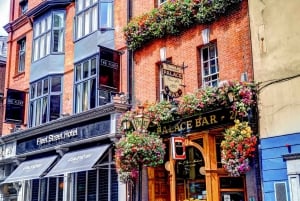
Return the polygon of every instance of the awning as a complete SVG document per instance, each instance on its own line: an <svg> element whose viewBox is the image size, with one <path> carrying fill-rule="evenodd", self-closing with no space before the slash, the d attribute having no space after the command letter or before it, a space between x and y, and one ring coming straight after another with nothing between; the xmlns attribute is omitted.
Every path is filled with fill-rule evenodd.
<svg viewBox="0 0 300 201"><path fill-rule="evenodd" d="M51 157L47 157L31 160L25 161L20 164L5 180L2 184L5 183L10 183L18 181L35 179L40 178L45 172L53 163L57 157L58 156L49 156Z"/></svg>
<svg viewBox="0 0 300 201"><path fill-rule="evenodd" d="M110 146L109 144L105 144L107 145L103 145L91 148L66 153L61 159L51 170L46 176L47 177L55 176L60 175L66 173L80 172L81 171L91 170L96 163L100 158L106 151Z"/></svg>

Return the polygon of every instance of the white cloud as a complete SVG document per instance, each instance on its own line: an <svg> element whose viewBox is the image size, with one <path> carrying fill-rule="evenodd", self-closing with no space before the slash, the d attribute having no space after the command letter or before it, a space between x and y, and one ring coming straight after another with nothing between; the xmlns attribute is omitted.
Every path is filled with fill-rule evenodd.
<svg viewBox="0 0 300 201"><path fill-rule="evenodd" d="M7 35L6 31L3 28L3 26L7 24L9 21L10 2L10 0L0 0L0 8L1 12L0 19L0 35Z"/></svg>

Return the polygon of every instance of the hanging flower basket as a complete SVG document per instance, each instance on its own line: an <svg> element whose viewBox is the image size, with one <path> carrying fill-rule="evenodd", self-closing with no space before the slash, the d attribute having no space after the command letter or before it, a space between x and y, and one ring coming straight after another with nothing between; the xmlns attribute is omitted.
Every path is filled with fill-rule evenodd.
<svg viewBox="0 0 300 201"><path fill-rule="evenodd" d="M116 148L115 157L117 169L121 182L125 183L129 181L134 181L137 179L139 170L142 166L155 167L159 165L163 164L165 152L165 146L159 136L154 134L148 133L128 132L124 137L120 139L121 140L115 144Z"/></svg>
<svg viewBox="0 0 300 201"><path fill-rule="evenodd" d="M239 120L235 120L235 125L230 128L226 129L224 135L224 139L221 143L222 154L221 155L222 159L221 160L223 166L226 170L232 176L239 176L245 173L250 170L250 164L249 166L250 159L254 157L256 151L257 137L252 134L251 128L248 124L248 122L240 122Z"/></svg>

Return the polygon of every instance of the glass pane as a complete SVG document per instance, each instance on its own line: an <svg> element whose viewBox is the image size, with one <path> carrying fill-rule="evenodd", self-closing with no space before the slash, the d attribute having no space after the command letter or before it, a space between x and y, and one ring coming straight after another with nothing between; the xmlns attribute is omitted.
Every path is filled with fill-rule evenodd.
<svg viewBox="0 0 300 201"><path fill-rule="evenodd" d="M76 5L77 3L77 8L78 12L82 10L83 8L83 4L85 0L77 0Z"/></svg>
<svg viewBox="0 0 300 201"><path fill-rule="evenodd" d="M88 8L90 5L90 0L85 0L85 8Z"/></svg>
<svg viewBox="0 0 300 201"><path fill-rule="evenodd" d="M35 126L40 125L41 121L41 99L37 99L39 100L36 100L36 105L35 120Z"/></svg>
<svg viewBox="0 0 300 201"><path fill-rule="evenodd" d="M209 75L209 73L208 62L204 62L206 63L203 63L204 74L205 76Z"/></svg>
<svg viewBox="0 0 300 201"><path fill-rule="evenodd" d="M45 32L46 28L46 20L45 19L41 21L41 34Z"/></svg>
<svg viewBox="0 0 300 201"><path fill-rule="evenodd" d="M83 89L82 104L82 111L85 111L89 109L88 106L89 97L88 99L89 93L88 86L88 82L84 82L83 85Z"/></svg>
<svg viewBox="0 0 300 201"><path fill-rule="evenodd" d="M217 72L216 69L215 60L211 60L210 63L210 70L212 74Z"/></svg>
<svg viewBox="0 0 300 201"><path fill-rule="evenodd" d="M52 95L50 98L50 121L57 119L60 117L60 109L61 103L60 105L61 99L60 95Z"/></svg>
<svg viewBox="0 0 300 201"><path fill-rule="evenodd" d="M87 78L89 75L89 61L87 61L83 63L83 78Z"/></svg>
<svg viewBox="0 0 300 201"><path fill-rule="evenodd" d="M45 45L46 35L43 35L40 39L40 58L41 58L45 56Z"/></svg>
<svg viewBox="0 0 300 201"><path fill-rule="evenodd" d="M48 201L56 201L56 196L57 182L57 178L49 178L49 189L48 194L49 192Z"/></svg>
<svg viewBox="0 0 300 201"><path fill-rule="evenodd" d="M90 21L90 10L87 10L85 13L85 18L84 25L85 23L84 35L86 35L90 33L91 32L90 29L91 24Z"/></svg>
<svg viewBox="0 0 300 201"><path fill-rule="evenodd" d="M37 97L41 96L42 92L42 81L38 81L40 82L37 82Z"/></svg>
<svg viewBox="0 0 300 201"><path fill-rule="evenodd" d="M33 116L34 112L34 102L30 102L29 118L29 126L32 127L33 125L33 118L34 114Z"/></svg>
<svg viewBox="0 0 300 201"><path fill-rule="evenodd" d="M75 80L78 81L82 79L81 68L81 64L79 64L75 66L75 72L76 70L75 74L76 72L75 76Z"/></svg>
<svg viewBox="0 0 300 201"><path fill-rule="evenodd" d="M38 37L36 36L40 35L40 23L36 23L38 24L35 24L34 29L34 37Z"/></svg>
<svg viewBox="0 0 300 201"><path fill-rule="evenodd" d="M42 112L41 110L42 114L42 123L48 122L47 121L47 110L48 106L47 108L48 102L48 101L47 97L43 97L45 98L42 98Z"/></svg>
<svg viewBox="0 0 300 201"><path fill-rule="evenodd" d="M112 27L112 3L101 3L100 18L101 22L100 23L100 27Z"/></svg>
<svg viewBox="0 0 300 201"><path fill-rule="evenodd" d="M52 21L52 17L50 14L47 18L47 30L48 32L51 28Z"/></svg>
<svg viewBox="0 0 300 201"><path fill-rule="evenodd" d="M62 13L55 13L54 16L53 27L56 28L60 28L64 27L64 14Z"/></svg>
<svg viewBox="0 0 300 201"><path fill-rule="evenodd" d="M77 174L77 183L76 181L77 185L76 194L77 201L85 201L85 197L86 181L86 172L80 172L78 173Z"/></svg>
<svg viewBox="0 0 300 201"><path fill-rule="evenodd" d="M108 199L108 188L109 190L108 183L108 174L109 176L108 170L109 172L108 166L101 166L101 168L99 170L99 189L98 187L99 193L99 201L107 201Z"/></svg>
<svg viewBox="0 0 300 201"><path fill-rule="evenodd" d="M78 15L77 22L77 39L82 37L83 35L83 14L79 14L81 15Z"/></svg>
<svg viewBox="0 0 300 201"><path fill-rule="evenodd" d="M209 51L210 59L215 58L216 54L215 56L215 47L214 46L210 46L209 49L210 53Z"/></svg>
<svg viewBox="0 0 300 201"><path fill-rule="evenodd" d="M62 52L63 36L63 30L53 30L53 52Z"/></svg>
<svg viewBox="0 0 300 201"><path fill-rule="evenodd" d="M97 171L95 170L90 170L92 171L88 171L88 178L87 195L88 195L87 200L90 201L96 201L97 199L96 195L97 191Z"/></svg>
<svg viewBox="0 0 300 201"><path fill-rule="evenodd" d="M96 6L92 8L92 31L94 31L98 29L98 7Z"/></svg>
<svg viewBox="0 0 300 201"><path fill-rule="evenodd" d="M63 196L64 182L64 178L60 177L58 178L59 182L58 194L58 198L57 201L63 201Z"/></svg>
<svg viewBox="0 0 300 201"><path fill-rule="evenodd" d="M75 94L75 109L76 107L75 111L76 109L75 113L81 112L82 111L81 106L81 99L82 93L81 86L79 83L76 87Z"/></svg>
<svg viewBox="0 0 300 201"><path fill-rule="evenodd" d="M47 179L41 179L40 182L41 182L40 185L40 199L38 200L43 201L47 201L47 188L48 186Z"/></svg>
<svg viewBox="0 0 300 201"><path fill-rule="evenodd" d="M31 97L30 98L32 99L36 97L36 92L35 94L36 90L35 92L36 84L32 84L31 86L31 90L30 91Z"/></svg>
<svg viewBox="0 0 300 201"><path fill-rule="evenodd" d="M59 76L55 76L57 77L52 77L51 88L51 92L60 92L61 90L61 77Z"/></svg>
<svg viewBox="0 0 300 201"><path fill-rule="evenodd" d="M34 60L37 60L38 59L39 51L39 39L36 39L34 42Z"/></svg>
<svg viewBox="0 0 300 201"><path fill-rule="evenodd" d="M120 200L118 198L118 189L119 185L118 180L118 174L116 170L116 167L113 163L111 166L111 185L110 189L111 193L111 199L112 201L116 201Z"/></svg>
<svg viewBox="0 0 300 201"><path fill-rule="evenodd" d="M207 61L208 59L208 48L203 48L202 51L202 58L203 62Z"/></svg>
<svg viewBox="0 0 300 201"><path fill-rule="evenodd" d="M46 48L45 46L46 50L46 55L49 55L50 54L50 50L51 38L51 32L49 32L48 34L47 32L46 39Z"/></svg>
<svg viewBox="0 0 300 201"><path fill-rule="evenodd" d="M90 108L95 108L96 104L96 79L92 79L91 82L91 87L90 92L91 90L90 94L91 92L90 99Z"/></svg>
<svg viewBox="0 0 300 201"><path fill-rule="evenodd" d="M32 185L31 192L32 196L31 201L38 201L39 187L39 179L35 179L33 180L32 181Z"/></svg>
<svg viewBox="0 0 300 201"><path fill-rule="evenodd" d="M93 58L91 61L91 75L95 75L96 73L96 58Z"/></svg>

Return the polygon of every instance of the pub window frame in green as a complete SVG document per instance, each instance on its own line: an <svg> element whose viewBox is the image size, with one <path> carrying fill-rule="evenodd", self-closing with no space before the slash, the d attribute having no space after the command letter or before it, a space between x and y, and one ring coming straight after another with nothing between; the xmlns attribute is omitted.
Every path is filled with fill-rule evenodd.
<svg viewBox="0 0 300 201"><path fill-rule="evenodd" d="M59 118L62 110L62 75L57 74L49 76L43 78L30 84L30 92L29 115L29 127L34 127L48 122ZM54 98L59 103L59 109L55 108L53 104L55 103ZM57 82L55 84L55 78ZM44 109L44 114L43 112Z"/></svg>

